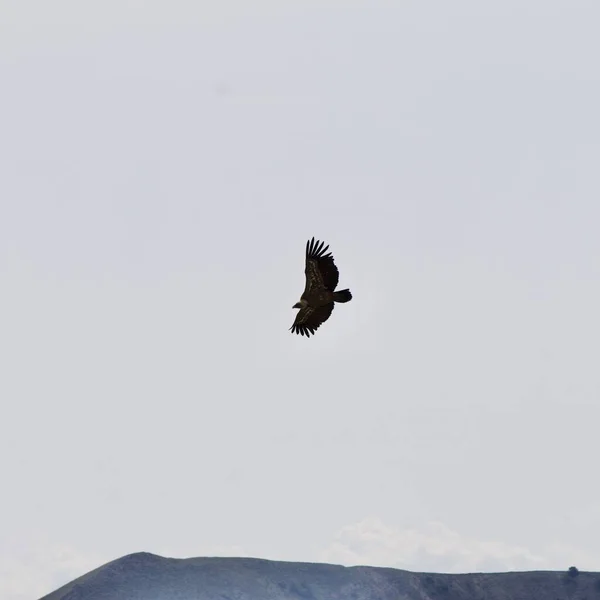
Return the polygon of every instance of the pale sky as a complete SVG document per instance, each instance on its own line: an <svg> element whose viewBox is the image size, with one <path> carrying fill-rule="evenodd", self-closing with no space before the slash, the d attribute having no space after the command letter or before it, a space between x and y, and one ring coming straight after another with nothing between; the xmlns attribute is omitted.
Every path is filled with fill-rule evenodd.
<svg viewBox="0 0 600 600"><path fill-rule="evenodd" d="M443 0L164 1L0 0L0 286L0 405L0 598L32 600L112 558L140 550L170 556L232 555L455 572L577 568L600 571L600 368L600 37L598 0ZM354 294L310 340L288 332L304 282L304 245L312 235L329 243L340 271L340 285Z"/></svg>

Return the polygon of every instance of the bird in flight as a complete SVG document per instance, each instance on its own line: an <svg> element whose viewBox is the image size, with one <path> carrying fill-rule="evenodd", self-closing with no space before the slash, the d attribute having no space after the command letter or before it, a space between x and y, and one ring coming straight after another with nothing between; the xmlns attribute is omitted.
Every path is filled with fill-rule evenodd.
<svg viewBox="0 0 600 600"><path fill-rule="evenodd" d="M291 328L291 332L309 337L329 318L333 310L335 302L346 303L352 299L352 295L349 289L335 291L339 278L339 274L331 253L324 254L330 246L324 246L324 242L315 241L314 237L306 243L305 288L300 300L292 308L300 309Z"/></svg>

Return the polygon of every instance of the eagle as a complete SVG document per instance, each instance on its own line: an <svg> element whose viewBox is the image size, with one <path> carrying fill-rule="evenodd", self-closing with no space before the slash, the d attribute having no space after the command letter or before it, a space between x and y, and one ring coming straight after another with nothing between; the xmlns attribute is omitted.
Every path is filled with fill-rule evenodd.
<svg viewBox="0 0 600 600"><path fill-rule="evenodd" d="M335 291L339 278L339 274L331 252L325 254L329 247L313 238L306 243L305 288L300 300L293 308L300 309L290 330L294 333L309 337L329 318L333 310L335 302L346 303L352 299L352 295L349 289Z"/></svg>

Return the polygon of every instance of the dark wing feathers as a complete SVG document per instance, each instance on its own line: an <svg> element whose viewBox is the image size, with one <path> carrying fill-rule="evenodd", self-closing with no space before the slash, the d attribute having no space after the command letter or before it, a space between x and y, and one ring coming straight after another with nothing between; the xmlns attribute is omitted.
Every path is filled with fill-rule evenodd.
<svg viewBox="0 0 600 600"><path fill-rule="evenodd" d="M292 333L297 333L304 336L310 337L310 335L315 333L319 326L329 318L334 308L334 302L317 308L307 307L299 310L294 323L291 328Z"/></svg>
<svg viewBox="0 0 600 600"><path fill-rule="evenodd" d="M315 241L314 237L306 244L306 266L305 270L306 280L306 284L305 293L315 286L324 287L330 291L334 291L339 281L339 274L331 252L325 254L330 245L325 246L324 242Z"/></svg>
<svg viewBox="0 0 600 600"><path fill-rule="evenodd" d="M307 241L306 248L306 258L317 258L325 253L328 249L330 245L324 246L324 242L315 241L314 236L311 240ZM327 256L331 256L330 252Z"/></svg>

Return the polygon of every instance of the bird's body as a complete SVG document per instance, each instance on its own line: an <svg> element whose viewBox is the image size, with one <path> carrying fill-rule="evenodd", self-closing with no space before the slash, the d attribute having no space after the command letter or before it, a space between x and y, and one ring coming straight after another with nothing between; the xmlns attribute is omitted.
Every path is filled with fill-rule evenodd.
<svg viewBox="0 0 600 600"><path fill-rule="evenodd" d="M300 300L293 308L300 309L290 331L309 337L320 325L328 319L333 310L335 302L345 303L352 299L352 295L348 289L335 291L339 278L339 274L331 253L325 254L329 246L324 246L324 242L315 241L314 237L306 243L306 264L305 269L306 285Z"/></svg>

